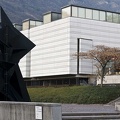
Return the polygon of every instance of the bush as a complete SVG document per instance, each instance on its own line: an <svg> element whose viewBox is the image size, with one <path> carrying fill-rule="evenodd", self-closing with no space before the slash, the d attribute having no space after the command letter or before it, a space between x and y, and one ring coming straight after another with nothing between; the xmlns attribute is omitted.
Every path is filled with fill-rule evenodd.
<svg viewBox="0 0 120 120"><path fill-rule="evenodd" d="M31 100L35 102L46 102L63 103L69 103L86 104L102 104L110 102L110 101L115 99L120 96L120 87L112 87L114 86L108 87L104 87L102 88L98 86L73 86L71 87L55 87L50 87L34 88L28 88L28 91L30 95Z"/></svg>

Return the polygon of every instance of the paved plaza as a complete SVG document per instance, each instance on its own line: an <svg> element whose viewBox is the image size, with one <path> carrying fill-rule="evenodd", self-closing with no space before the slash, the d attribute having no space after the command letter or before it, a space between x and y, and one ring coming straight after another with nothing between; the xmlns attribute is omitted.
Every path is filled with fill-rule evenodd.
<svg viewBox="0 0 120 120"><path fill-rule="evenodd" d="M62 120L120 120L120 113L119 111L115 111L115 106L111 105L97 104L87 104L89 105L84 104L86 105L80 104L81 105L77 104L62 104Z"/></svg>
<svg viewBox="0 0 120 120"><path fill-rule="evenodd" d="M95 104L82 105L80 104L81 105L77 104L62 104L62 112L71 112L86 113L116 113L119 111L115 111L115 106L109 105Z"/></svg>

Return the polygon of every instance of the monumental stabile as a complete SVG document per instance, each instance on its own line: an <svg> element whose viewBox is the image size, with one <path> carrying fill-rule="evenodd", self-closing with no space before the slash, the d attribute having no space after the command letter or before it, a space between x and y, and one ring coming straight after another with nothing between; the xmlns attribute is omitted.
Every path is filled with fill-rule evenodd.
<svg viewBox="0 0 120 120"><path fill-rule="evenodd" d="M30 101L30 100L25 84L18 64L21 58L27 54L35 45L26 37L21 33L14 27L9 19L2 8L1 6L0 9L0 101L23 101L25 102Z"/></svg>

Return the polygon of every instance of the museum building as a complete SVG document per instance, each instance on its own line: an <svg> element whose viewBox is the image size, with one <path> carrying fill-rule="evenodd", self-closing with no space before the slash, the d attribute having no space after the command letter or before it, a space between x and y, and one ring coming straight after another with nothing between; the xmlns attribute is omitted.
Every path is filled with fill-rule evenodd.
<svg viewBox="0 0 120 120"><path fill-rule="evenodd" d="M27 86L42 86L63 85L73 85L90 84L94 85L100 83L100 81L96 81L96 74L94 64L92 60L76 58L75 54L79 52L87 51L91 49L97 45L104 45L112 47L120 47L120 13L114 12L95 9L82 7L83 6L69 5L61 8L61 13L53 12L48 12L43 15L43 21L35 20L28 19L23 21L22 26L22 33L32 41L37 46L23 58L20 62L20 66L23 76L25 79ZM120 79L119 71L114 70L106 75L105 79L104 84L120 84ZM14 26L19 29L20 31L20 26Z"/></svg>

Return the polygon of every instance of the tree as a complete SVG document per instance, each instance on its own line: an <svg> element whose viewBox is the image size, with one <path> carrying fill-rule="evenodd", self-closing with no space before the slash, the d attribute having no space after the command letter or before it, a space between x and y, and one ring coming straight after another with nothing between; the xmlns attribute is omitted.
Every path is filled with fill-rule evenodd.
<svg viewBox="0 0 120 120"><path fill-rule="evenodd" d="M108 72L106 68L111 62L112 65L116 64L114 65L117 66L118 69L119 68L120 68L120 66L118 68L118 64L119 66L120 64L120 50L119 48L115 48L114 46L114 48L102 45L98 45L93 48L93 49L86 52L79 52L79 58L89 59L93 59L95 64L94 65L96 66L97 70L97 76L100 78L101 82L101 88L103 85L103 81L106 74Z"/></svg>

